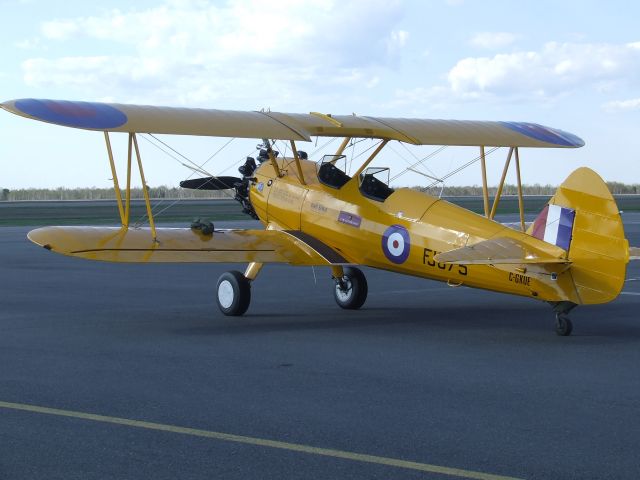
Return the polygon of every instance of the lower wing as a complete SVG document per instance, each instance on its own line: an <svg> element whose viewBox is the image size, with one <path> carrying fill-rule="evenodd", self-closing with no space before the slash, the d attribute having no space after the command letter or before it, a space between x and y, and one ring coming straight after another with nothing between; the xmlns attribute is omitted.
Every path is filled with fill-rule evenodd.
<svg viewBox="0 0 640 480"><path fill-rule="evenodd" d="M116 227L44 227L29 232L28 238L35 243L57 253L87 259L114 262L155 263L159 262L176 263L188 262L239 263L251 262L270 263L286 263L294 265L337 265L350 263L337 252L315 238L298 231L254 230L219 230L207 235L197 230L178 228L156 228L157 241L153 240L149 228L128 229Z"/></svg>

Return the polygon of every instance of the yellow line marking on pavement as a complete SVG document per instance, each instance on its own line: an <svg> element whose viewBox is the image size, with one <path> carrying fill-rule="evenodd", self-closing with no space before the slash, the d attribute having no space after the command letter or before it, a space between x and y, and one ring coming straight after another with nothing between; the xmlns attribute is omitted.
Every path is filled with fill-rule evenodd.
<svg viewBox="0 0 640 480"><path fill-rule="evenodd" d="M321 448L305 445L232 434L176 426L87 413L82 412L0 401L0 408L23 411L56 416L72 418L158 431L175 433L218 440L279 449L341 459L440 474L468 479L485 480L520 480L513 477L503 476L474 471L384 457L331 449Z"/></svg>

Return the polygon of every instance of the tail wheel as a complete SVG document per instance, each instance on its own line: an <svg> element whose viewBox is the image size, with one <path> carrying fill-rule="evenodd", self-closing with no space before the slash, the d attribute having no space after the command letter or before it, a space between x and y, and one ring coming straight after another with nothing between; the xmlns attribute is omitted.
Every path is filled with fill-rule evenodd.
<svg viewBox="0 0 640 480"><path fill-rule="evenodd" d="M368 289L366 278L362 271L353 267L345 267L343 277L335 279L334 296L337 304L344 309L359 309L365 302L367 297Z"/></svg>
<svg viewBox="0 0 640 480"><path fill-rule="evenodd" d="M558 313L556 316L556 333L560 336L569 336L571 333L573 328L572 323L566 314Z"/></svg>
<svg viewBox="0 0 640 480"><path fill-rule="evenodd" d="M251 296L250 282L241 272L235 271L230 271L220 275L217 285L217 295L216 299L219 308L222 313L228 316L241 316L246 312L250 304Z"/></svg>

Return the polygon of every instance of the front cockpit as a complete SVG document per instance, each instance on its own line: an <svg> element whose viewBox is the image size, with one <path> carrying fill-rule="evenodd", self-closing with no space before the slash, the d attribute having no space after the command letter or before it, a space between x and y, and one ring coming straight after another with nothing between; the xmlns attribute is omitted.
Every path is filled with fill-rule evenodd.
<svg viewBox="0 0 640 480"><path fill-rule="evenodd" d="M346 169L346 155L325 155L318 164L317 169L317 176L320 183L335 189L339 189L347 183L352 178L345 173Z"/></svg>

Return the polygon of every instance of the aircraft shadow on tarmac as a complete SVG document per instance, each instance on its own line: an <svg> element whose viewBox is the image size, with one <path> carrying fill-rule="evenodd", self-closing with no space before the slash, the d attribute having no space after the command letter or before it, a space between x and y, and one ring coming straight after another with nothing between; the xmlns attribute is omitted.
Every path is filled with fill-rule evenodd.
<svg viewBox="0 0 640 480"><path fill-rule="evenodd" d="M556 340L553 315L550 308L532 305L483 305L473 304L460 307L399 308L389 307L371 307L356 311L326 311L318 310L314 313L250 313L241 318L211 317L205 325L199 321L197 325L172 328L173 333L183 335L243 335L264 333L346 329L369 329L377 331L383 329L385 334L421 334L426 336L435 334L460 334L470 337L484 338L488 336L537 338ZM576 327L573 336L582 342L586 339L610 342L640 342L640 326L636 326L633 313L627 304L611 304L603 307L592 307L581 312L577 310L574 315Z"/></svg>

